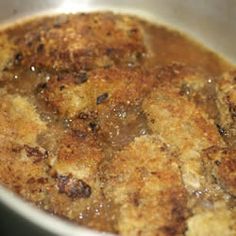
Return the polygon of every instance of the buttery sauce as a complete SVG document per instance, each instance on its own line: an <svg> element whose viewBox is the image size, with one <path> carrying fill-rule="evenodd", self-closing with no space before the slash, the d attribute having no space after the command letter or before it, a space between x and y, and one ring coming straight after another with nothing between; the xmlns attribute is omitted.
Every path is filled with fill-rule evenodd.
<svg viewBox="0 0 236 236"><path fill-rule="evenodd" d="M132 71L145 68L150 74L154 70L174 64L179 64L192 70L201 71L209 81L196 93L188 83L181 85L181 93L190 99L194 96L194 102L205 110L212 119L220 122L219 114L215 101L216 97L215 84L224 73L233 70L235 67L213 52L177 31L133 17L123 22L120 15L117 19L110 13L102 13L97 15L89 15L95 25L104 20L101 15L108 15L105 21L111 21L111 25L104 26L111 30L117 25L113 21L121 21L120 25L142 28L141 32L146 50L142 55L138 52L134 62L126 62L126 57L130 57L119 52L125 49L115 41L114 48L107 50L108 56L104 60L106 64L91 68L90 64L78 69L77 65L70 70L70 56L62 52L67 64L64 68L60 57L58 64L53 64L53 60L57 60L57 53L61 53L60 48L52 54L52 60L43 54L47 49L47 45L55 43L51 38L60 36L59 41L67 40L75 40L73 34L77 33L82 36L93 32L93 26L88 26L81 29L74 22L81 22L88 14L68 15L40 18L18 24L3 30L0 34L0 62L0 89L13 96L18 95L27 99L35 108L42 122L46 124L47 129L37 135L37 144L26 144L34 146L38 145L46 150L48 160L42 162L45 178L45 185L40 183L40 191L46 196L40 197L34 195L38 190L31 191L20 179L7 180L7 174L0 175L1 182L29 201L34 202L37 206L54 214L92 228L100 230L124 234L117 227L117 215L120 208L111 200L97 193L106 185L102 177L93 179L90 175L84 179L77 181L76 170L66 171L79 163L82 154L82 169L87 168L92 171L97 168L91 175L100 171L99 165L94 164L95 160L89 160L93 155L87 151L87 145L95 148L94 155L101 155L99 163L105 158L108 163L117 152L121 151L137 137L154 134L147 122L147 118L142 109L142 101L152 90L145 87L143 95L132 100L134 88L127 103L121 103L117 100L124 95L117 96L108 107L101 108L113 95L113 88L108 86L102 95L95 79L101 75L95 71L103 67L108 70L118 66L125 67ZM69 104L73 100L72 93L80 96L80 90L72 91L74 84L74 75L78 77L78 73L85 73L87 77L79 78L79 86L86 86L87 80L94 76L95 89L91 90L91 94L99 95L96 100L98 109L94 111L88 110L71 115L69 108L64 111L58 103L64 102ZM229 146L234 146L236 134L224 137ZM3 153L1 153L1 171L5 171L12 162L8 160L4 165ZM196 204L195 198L199 200L199 196L204 195L200 190L195 193L195 197L191 196L189 202ZM82 55L86 59L88 54L89 62L93 59L93 52L89 51ZM26 155L41 156L40 151L32 151ZM115 28L114 33L118 37L123 37L120 31ZM60 35L56 30L65 27L64 35ZM225 127L218 126L219 131L223 137ZM110 82L109 73L104 78L105 84ZM211 206L210 200L203 199L200 205L206 202ZM177 235L167 230L163 235ZM122 44L132 48L132 42ZM88 47L93 47L93 42L89 37L90 41ZM71 49L76 48L76 43L72 42ZM38 62L37 57L38 53L43 55ZM100 25L101 34L105 32L102 25ZM72 141L67 144L62 143L67 139ZM131 33L136 34L137 29L133 28ZM132 83L132 77L126 86ZM55 80L56 85L49 83ZM5 65L3 62L9 56ZM79 34L76 30L84 31ZM86 181L92 185L88 187ZM101 181L99 188L97 181ZM120 58L122 59L117 59L116 52ZM142 57L140 63L138 57ZM21 161L18 165L24 165ZM232 204L233 200L227 200ZM127 77L131 76L128 71ZM138 35L136 41L140 40ZM80 150L84 144L85 148ZM51 31L51 35L46 34ZM7 151L5 155L10 155Z"/></svg>

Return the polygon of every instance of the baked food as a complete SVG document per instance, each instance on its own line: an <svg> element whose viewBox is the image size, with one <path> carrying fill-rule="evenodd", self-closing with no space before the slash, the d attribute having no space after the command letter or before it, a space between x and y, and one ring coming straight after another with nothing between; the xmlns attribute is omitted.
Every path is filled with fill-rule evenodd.
<svg viewBox="0 0 236 236"><path fill-rule="evenodd" d="M105 12L57 16L36 19L2 30L0 34L0 148L0 182L27 200L34 203L37 207L75 222L98 230L127 235L160 235L164 236L185 235L194 236L201 235L236 235L236 216L235 212L236 178L235 148L236 106L235 93L236 74L232 67L213 53L203 49L177 32L145 22L135 17ZM191 60L181 54L184 45L191 49ZM200 56L210 61L203 65L197 61Z"/></svg>

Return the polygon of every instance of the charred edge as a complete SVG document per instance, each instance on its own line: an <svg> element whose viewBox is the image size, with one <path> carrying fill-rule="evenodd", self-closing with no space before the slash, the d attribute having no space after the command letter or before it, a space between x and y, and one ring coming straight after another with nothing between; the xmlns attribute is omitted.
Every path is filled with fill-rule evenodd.
<svg viewBox="0 0 236 236"><path fill-rule="evenodd" d="M101 95L97 97L96 104L98 105L104 102L108 99L108 93L105 93L101 94Z"/></svg>
<svg viewBox="0 0 236 236"><path fill-rule="evenodd" d="M59 88L60 91L64 90L65 88L64 84L63 86L62 84Z"/></svg>
<svg viewBox="0 0 236 236"><path fill-rule="evenodd" d="M93 122L90 122L89 124L89 128L90 128L92 132L97 132L99 129L99 125Z"/></svg>
<svg viewBox="0 0 236 236"><path fill-rule="evenodd" d="M90 186L82 180L80 180L74 179L69 176L59 176L58 178L58 182L57 186L58 186L59 193L63 193L67 195L69 197L73 199L80 198L89 198L91 195L92 191Z"/></svg>
<svg viewBox="0 0 236 236"><path fill-rule="evenodd" d="M31 147L27 145L24 145L24 148L28 157L33 157L35 158L33 162L34 163L40 162L42 160L47 158L48 156L48 155L47 151L41 152L43 151L40 151L38 147Z"/></svg>
<svg viewBox="0 0 236 236"><path fill-rule="evenodd" d="M221 162L222 161L216 160L213 162L218 166L220 166Z"/></svg>

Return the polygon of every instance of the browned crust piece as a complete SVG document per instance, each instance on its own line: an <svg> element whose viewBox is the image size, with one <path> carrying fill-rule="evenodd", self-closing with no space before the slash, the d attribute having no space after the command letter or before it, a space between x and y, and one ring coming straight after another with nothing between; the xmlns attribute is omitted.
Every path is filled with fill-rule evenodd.
<svg viewBox="0 0 236 236"><path fill-rule="evenodd" d="M199 190L203 187L205 182L202 168L201 157L202 150L203 150L214 145L222 145L223 143L214 123L201 109L196 107L196 105L169 88L168 90L162 88L158 88L151 93L144 101L143 108L147 117L149 126L154 133L160 135L166 143L172 146L172 148L180 153L181 168L184 182L186 187L190 192Z"/></svg>
<svg viewBox="0 0 236 236"><path fill-rule="evenodd" d="M11 142L7 142L1 138L0 159L0 178L2 183L15 192L23 197L27 200L34 202L38 206L44 206L46 202L48 191L51 186L50 181L47 174L48 168L47 162L48 156L46 150L42 148L37 146L21 145Z"/></svg>
<svg viewBox="0 0 236 236"><path fill-rule="evenodd" d="M90 227L105 231L113 231L112 226L109 222L109 212L106 211L106 202L104 202L102 193L101 192L101 185L98 176L99 171L98 166L103 159L104 155L95 138L90 133L74 132L68 132L63 135L59 141L57 152L57 158L51 161L51 166L50 175L55 180L56 186L50 193L48 205L53 213L70 219L80 224L84 224Z"/></svg>
<svg viewBox="0 0 236 236"><path fill-rule="evenodd" d="M87 14L65 15L49 18L47 21L39 19L28 23L27 26L23 25L19 25L17 30L15 29L12 38L19 51L17 55L20 55L20 63L29 66L33 65L37 68L46 68L49 70L60 70L78 71L82 69L91 69L97 67L108 67L114 65L136 66L140 63L145 55L146 51L143 41L143 31L141 25L131 17L118 15L108 12L106 13L93 13ZM9 30L10 36L13 31Z"/></svg>
<svg viewBox="0 0 236 236"><path fill-rule="evenodd" d="M0 136L7 141L11 141L20 144L36 145L37 137L40 133L46 131L46 123L42 122L39 115L36 110L35 106L27 98L17 95L8 95L5 90L0 90L1 101L0 108Z"/></svg>
<svg viewBox="0 0 236 236"><path fill-rule="evenodd" d="M101 167L101 177L104 182L104 193L106 198L115 204L114 216L116 220L116 229L122 235L181 235L185 228L186 204L186 192L182 184L179 168L174 159L174 154L170 152L166 144L157 137L151 136L143 136L136 139L128 146L120 152L111 160L104 161Z"/></svg>
<svg viewBox="0 0 236 236"><path fill-rule="evenodd" d="M18 95L7 95L4 90L1 90L0 119L0 176L1 182L28 200L32 201L40 205L45 199L45 194L46 196L49 181L46 173L48 169L47 163L48 157L47 150L41 147L37 144L37 136L46 130L46 124L40 120L40 118L34 106L25 98Z"/></svg>

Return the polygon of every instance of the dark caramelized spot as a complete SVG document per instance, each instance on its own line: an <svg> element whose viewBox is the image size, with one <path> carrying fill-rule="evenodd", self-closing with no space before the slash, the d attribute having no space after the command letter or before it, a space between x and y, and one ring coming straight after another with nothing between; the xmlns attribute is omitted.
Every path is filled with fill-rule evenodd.
<svg viewBox="0 0 236 236"><path fill-rule="evenodd" d="M96 104L98 105L104 102L108 99L108 93L105 93L101 94L101 95L97 97Z"/></svg>
<svg viewBox="0 0 236 236"><path fill-rule="evenodd" d="M45 150L40 150L39 147L31 147L27 145L24 145L24 148L28 157L33 157L34 159L33 163L34 162L35 163L39 162L44 159L48 157L48 152Z"/></svg>
<svg viewBox="0 0 236 236"><path fill-rule="evenodd" d="M40 44L39 44L37 48L37 52L39 53L43 52L44 48L44 44L42 43Z"/></svg>
<svg viewBox="0 0 236 236"><path fill-rule="evenodd" d="M14 60L14 64L16 65L20 64L23 58L23 54L20 52L18 52L15 56Z"/></svg>
<svg viewBox="0 0 236 236"><path fill-rule="evenodd" d="M59 192L62 193L66 194L69 197L73 199L80 198L89 198L92 192L90 186L82 180L78 180L69 176L60 176L57 178L58 182L57 184Z"/></svg>
<svg viewBox="0 0 236 236"><path fill-rule="evenodd" d="M95 132L99 130L99 125L97 123L91 122L90 121L89 126L92 132Z"/></svg>
<svg viewBox="0 0 236 236"><path fill-rule="evenodd" d="M65 89L65 87L66 86L62 85L59 87L60 91L61 91Z"/></svg>
<svg viewBox="0 0 236 236"><path fill-rule="evenodd" d="M221 163L221 161L217 160L215 160L215 163L218 167Z"/></svg>

